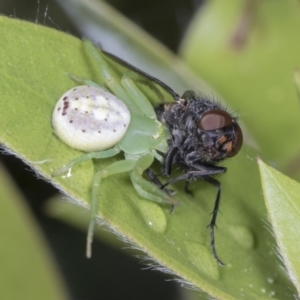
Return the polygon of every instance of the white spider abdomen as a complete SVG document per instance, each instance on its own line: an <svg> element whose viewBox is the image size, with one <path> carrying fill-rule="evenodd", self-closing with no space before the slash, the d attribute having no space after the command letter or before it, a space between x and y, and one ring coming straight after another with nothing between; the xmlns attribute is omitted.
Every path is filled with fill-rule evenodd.
<svg viewBox="0 0 300 300"><path fill-rule="evenodd" d="M97 87L87 86L78 86L66 92L58 101L54 109L52 120L53 127L55 133L60 139L73 148L87 152L104 150L116 145L124 136L128 128L130 121L130 113L127 107L122 101L112 94Z"/></svg>

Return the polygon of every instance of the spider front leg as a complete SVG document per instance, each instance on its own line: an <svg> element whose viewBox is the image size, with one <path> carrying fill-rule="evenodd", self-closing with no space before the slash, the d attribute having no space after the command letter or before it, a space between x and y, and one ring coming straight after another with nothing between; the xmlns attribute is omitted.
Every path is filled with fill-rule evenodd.
<svg viewBox="0 0 300 300"><path fill-rule="evenodd" d="M85 48L87 52L94 61L97 62L99 69L100 77L104 79L104 83L112 92L115 95L124 102L130 111L131 113L136 112L138 112L138 108L136 107L135 103L133 103L129 96L122 86L112 75L110 70L106 62L102 56L97 48L93 45L91 41L87 40L84 40L83 43Z"/></svg>
<svg viewBox="0 0 300 300"><path fill-rule="evenodd" d="M135 104L140 110L143 114L151 119L157 120L156 114L154 108L147 98L146 97L137 87L132 79L132 72L129 71L123 75L121 82L123 87L124 87L128 94L131 95L131 99L133 100Z"/></svg>

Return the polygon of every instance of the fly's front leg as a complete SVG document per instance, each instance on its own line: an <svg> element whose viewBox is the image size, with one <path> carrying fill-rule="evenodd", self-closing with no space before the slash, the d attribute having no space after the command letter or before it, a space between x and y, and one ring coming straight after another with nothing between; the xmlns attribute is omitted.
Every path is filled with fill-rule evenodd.
<svg viewBox="0 0 300 300"><path fill-rule="evenodd" d="M153 172L151 169L147 169L145 172L153 183L158 186L161 190L165 191L169 196L171 196L175 194L175 191L173 190L168 189L164 188L162 183L161 182L158 178L156 174L154 173Z"/></svg>
<svg viewBox="0 0 300 300"><path fill-rule="evenodd" d="M163 164L162 171L164 176L170 176L173 164L173 162L179 150L178 147L172 146L169 150L165 157L164 162L163 160Z"/></svg>
<svg viewBox="0 0 300 300"><path fill-rule="evenodd" d="M197 167L193 170L188 172L182 175L180 175L170 180L164 184L163 183L163 188L164 188L178 181L184 180L188 181L194 179L200 179L204 180L204 177L218 174L225 173L227 169L228 168L222 167L206 165L198 164L197 165L193 165L193 167L195 166Z"/></svg>
<svg viewBox="0 0 300 300"><path fill-rule="evenodd" d="M184 189L186 193L192 196L194 196L194 194L189 188L189 183L191 182L187 181L186 180Z"/></svg>

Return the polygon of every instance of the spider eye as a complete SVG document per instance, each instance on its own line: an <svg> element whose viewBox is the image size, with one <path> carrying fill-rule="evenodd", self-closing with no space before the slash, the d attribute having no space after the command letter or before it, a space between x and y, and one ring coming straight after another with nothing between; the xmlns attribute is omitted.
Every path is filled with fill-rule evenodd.
<svg viewBox="0 0 300 300"><path fill-rule="evenodd" d="M213 130L220 129L229 125L232 124L232 118L230 114L225 111L218 109L214 109L203 113L201 118L199 121L199 128L203 130Z"/></svg>

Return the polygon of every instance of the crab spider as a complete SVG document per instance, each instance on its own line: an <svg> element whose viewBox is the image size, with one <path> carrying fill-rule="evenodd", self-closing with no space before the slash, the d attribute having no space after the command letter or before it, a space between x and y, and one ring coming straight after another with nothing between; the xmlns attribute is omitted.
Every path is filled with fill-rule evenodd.
<svg viewBox="0 0 300 300"><path fill-rule="evenodd" d="M92 81L74 76L70 77L85 85L71 89L62 96L54 109L52 121L54 132L67 144L77 149L88 152L72 161L52 175L57 176L78 164L91 159L102 159L112 157L123 151L124 159L113 163L101 170L95 173L92 183L91 216L87 239L87 257L91 257L91 246L96 219L99 206L99 201L98 197L102 179L120 173L129 172L132 183L138 194L144 198L159 203L167 203L174 207L177 203L168 192L164 191L142 177L143 173L153 164L154 158L163 161L161 154L167 151L167 145L164 125L157 120L154 108L145 96L136 86L128 73L124 74L120 83L111 75L108 66L99 52L90 41L84 40L84 46L90 56L98 63L100 75L104 78L104 87ZM98 126L90 126L91 122ZM112 94L105 90L108 89ZM86 104L87 99L90 103ZM114 105L110 105L113 101Z"/></svg>

